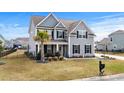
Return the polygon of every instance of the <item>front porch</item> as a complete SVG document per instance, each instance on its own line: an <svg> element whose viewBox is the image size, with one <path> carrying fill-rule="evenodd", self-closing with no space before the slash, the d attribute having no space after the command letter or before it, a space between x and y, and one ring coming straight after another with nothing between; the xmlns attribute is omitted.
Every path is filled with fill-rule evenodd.
<svg viewBox="0 0 124 93"><path fill-rule="evenodd" d="M54 42L45 43L44 46L44 55L46 56L50 55L48 56L55 56L56 53L59 52L61 56L66 57L68 57L68 47L67 42L59 42L59 43L54 41ZM40 46L36 45L36 55L39 51L40 53L41 48L40 50Z"/></svg>

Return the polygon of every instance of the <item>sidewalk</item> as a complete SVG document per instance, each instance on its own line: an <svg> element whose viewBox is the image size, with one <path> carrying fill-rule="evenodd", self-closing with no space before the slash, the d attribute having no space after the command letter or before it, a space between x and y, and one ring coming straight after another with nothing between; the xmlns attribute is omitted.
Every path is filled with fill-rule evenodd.
<svg viewBox="0 0 124 93"><path fill-rule="evenodd" d="M75 81L124 81L124 73L122 74L110 75L104 76L90 77L91 78L78 79Z"/></svg>
<svg viewBox="0 0 124 93"><path fill-rule="evenodd" d="M110 57L121 60L124 60L124 57L122 56L113 55L107 54L103 54L95 53L96 58L97 57L101 57L101 55L109 56Z"/></svg>

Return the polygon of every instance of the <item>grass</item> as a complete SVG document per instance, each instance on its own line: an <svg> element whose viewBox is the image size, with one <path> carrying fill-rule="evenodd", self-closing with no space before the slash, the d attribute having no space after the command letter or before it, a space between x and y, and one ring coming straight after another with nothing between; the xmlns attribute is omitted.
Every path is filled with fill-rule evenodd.
<svg viewBox="0 0 124 93"><path fill-rule="evenodd" d="M124 56L124 52L108 52L100 51L96 51L96 53L109 54L120 56Z"/></svg>
<svg viewBox="0 0 124 93"><path fill-rule="evenodd" d="M60 61L45 63L36 63L36 61L35 60L31 60L26 57L23 53L24 52L23 50L19 50L19 51L14 53L10 55L7 58L5 57L0 60L6 62L6 64L2 65L0 65L0 80L70 80L84 78L93 76L97 76L98 74L98 60L94 59L80 59L76 60ZM112 61L107 60L109 61L105 61L106 67L105 71L105 75L116 74L120 73L124 73L124 61L116 60L110 60ZM17 55L18 52L18 57Z"/></svg>

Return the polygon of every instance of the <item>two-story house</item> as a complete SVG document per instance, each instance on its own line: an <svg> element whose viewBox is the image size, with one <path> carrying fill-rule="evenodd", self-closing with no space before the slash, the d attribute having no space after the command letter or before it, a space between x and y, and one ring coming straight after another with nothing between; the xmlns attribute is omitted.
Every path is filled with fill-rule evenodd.
<svg viewBox="0 0 124 93"><path fill-rule="evenodd" d="M116 31L112 32L114 33L109 34L109 39L111 42L110 52L111 51L124 51L124 41L123 43L124 37L124 30L118 30Z"/></svg>
<svg viewBox="0 0 124 93"><path fill-rule="evenodd" d="M123 43L124 37L124 30L119 30L115 31L108 35L108 38L105 38L100 41L96 43L96 50L109 51L124 51L124 41Z"/></svg>
<svg viewBox="0 0 124 93"><path fill-rule="evenodd" d="M95 36L93 32L89 29L83 21L79 20L69 20L61 19L57 18L54 14L51 13L47 16L32 16L30 21L29 34L29 52L34 54L35 56L40 50L40 43L36 41L35 42L33 37L36 36L38 31L47 31L51 40L48 42L44 44L44 53L50 53L54 54L59 51L60 52L62 56L67 57L89 57L94 56L94 36Z"/></svg>

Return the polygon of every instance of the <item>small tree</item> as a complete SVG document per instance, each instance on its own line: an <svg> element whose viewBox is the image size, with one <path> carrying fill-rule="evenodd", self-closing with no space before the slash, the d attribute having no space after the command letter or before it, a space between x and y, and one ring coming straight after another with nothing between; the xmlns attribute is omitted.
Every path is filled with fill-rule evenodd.
<svg viewBox="0 0 124 93"><path fill-rule="evenodd" d="M0 52L3 50L2 43L1 39L0 42Z"/></svg>
<svg viewBox="0 0 124 93"><path fill-rule="evenodd" d="M44 59L44 42L47 42L49 40L49 36L47 32L42 30L43 31L38 30L37 34L38 35L34 37L34 40L40 42L41 44L41 62L42 62L46 61Z"/></svg>

